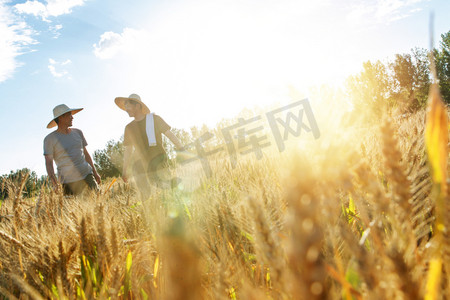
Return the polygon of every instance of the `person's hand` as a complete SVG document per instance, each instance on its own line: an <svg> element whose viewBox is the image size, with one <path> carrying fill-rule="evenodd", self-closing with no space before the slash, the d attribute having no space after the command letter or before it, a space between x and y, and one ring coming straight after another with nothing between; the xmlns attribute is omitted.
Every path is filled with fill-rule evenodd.
<svg viewBox="0 0 450 300"><path fill-rule="evenodd" d="M128 181L128 177L126 173L123 173L122 178L122 179L126 184Z"/></svg>
<svg viewBox="0 0 450 300"><path fill-rule="evenodd" d="M57 193L59 192L60 188L60 184L57 179L55 175L51 175L49 176L50 178L51 185L53 188L53 190Z"/></svg>
<svg viewBox="0 0 450 300"><path fill-rule="evenodd" d="M101 179L100 175L96 172L93 173L95 179L97 183L97 184L101 184Z"/></svg>

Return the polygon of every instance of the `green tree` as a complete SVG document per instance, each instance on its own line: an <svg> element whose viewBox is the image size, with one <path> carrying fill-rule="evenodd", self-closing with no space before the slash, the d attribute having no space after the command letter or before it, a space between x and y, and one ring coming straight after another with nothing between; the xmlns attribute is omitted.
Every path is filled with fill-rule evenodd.
<svg viewBox="0 0 450 300"><path fill-rule="evenodd" d="M393 98L398 105L401 105L408 109L417 109L424 106L427 100L430 81L429 60L425 49L416 48L412 50L412 54L396 54L394 61L389 64L393 75Z"/></svg>
<svg viewBox="0 0 450 300"><path fill-rule="evenodd" d="M32 197L36 196L39 192L41 187L45 184L46 180L46 176L39 178L35 172L25 168L14 171L12 171L8 174L2 175L0 178L0 199L4 199L8 197L10 190L9 191L10 183L16 187L20 187L23 183L22 195L28 197Z"/></svg>
<svg viewBox="0 0 450 300"><path fill-rule="evenodd" d="M437 73L439 81L439 84L444 101L448 104L450 103L450 31L441 35L440 50L436 49L434 52L435 56Z"/></svg>
<svg viewBox="0 0 450 300"><path fill-rule="evenodd" d="M107 142L105 149L101 150L96 150L93 155L94 163L98 173L102 178L115 177L120 177L122 173L123 159L124 148L123 147L123 141L121 140L117 141L111 140Z"/></svg>
<svg viewBox="0 0 450 300"><path fill-rule="evenodd" d="M363 69L359 75L348 77L346 84L348 95L354 106L356 112L365 114L373 117L372 120L377 120L385 109L393 104L391 94L393 82L388 72L388 67L380 61L373 63L369 61L363 63Z"/></svg>
<svg viewBox="0 0 450 300"><path fill-rule="evenodd" d="M183 129L172 128L171 130L174 134L180 141L182 145L186 145L194 141L194 139L192 135L187 131ZM163 147L170 158L176 157L175 156L175 148L173 144L163 135Z"/></svg>

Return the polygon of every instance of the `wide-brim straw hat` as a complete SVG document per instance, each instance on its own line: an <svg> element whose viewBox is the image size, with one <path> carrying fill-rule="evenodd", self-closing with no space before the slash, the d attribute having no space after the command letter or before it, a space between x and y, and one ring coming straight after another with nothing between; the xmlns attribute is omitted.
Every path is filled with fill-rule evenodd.
<svg viewBox="0 0 450 300"><path fill-rule="evenodd" d="M82 108L69 108L67 105L63 104L59 104L61 105L57 105L53 110L53 118L47 126L47 128L52 128L58 125L57 124L55 121L55 119L66 113L71 112L73 116L74 115L84 109Z"/></svg>
<svg viewBox="0 0 450 300"><path fill-rule="evenodd" d="M132 94L128 97L116 97L115 100L116 105L123 110L125 110L126 112L125 106L125 102L129 100L133 101L140 104L142 109L142 112L145 114L149 114L150 112L149 108L147 107L145 103L142 102L140 96L136 94Z"/></svg>

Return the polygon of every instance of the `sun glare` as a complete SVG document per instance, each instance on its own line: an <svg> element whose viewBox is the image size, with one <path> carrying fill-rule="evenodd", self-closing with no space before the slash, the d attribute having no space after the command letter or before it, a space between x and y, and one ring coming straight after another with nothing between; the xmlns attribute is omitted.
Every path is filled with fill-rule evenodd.
<svg viewBox="0 0 450 300"><path fill-rule="evenodd" d="M286 30L287 22L283 13L278 14L245 6L193 5L186 4L175 8L168 5L161 15L165 17L153 19L142 25L142 33L132 51L124 52L121 59L121 68L131 75L126 78L120 77L121 84L137 88L150 99L158 99L158 110L169 110L175 102L182 113L195 113L200 110L209 112L198 117L198 124L188 120L180 121L180 126L200 125L204 123L213 125L223 118L236 116L242 109L267 105L286 100L290 85L305 93L313 86L325 83L338 85L343 81L342 70L332 62L341 55L338 48L330 54L325 42L319 38L322 28L308 27L308 15L298 22L305 26L296 30ZM177 120L183 120L182 114L178 114ZM300 10L302 4L298 4L294 9Z"/></svg>

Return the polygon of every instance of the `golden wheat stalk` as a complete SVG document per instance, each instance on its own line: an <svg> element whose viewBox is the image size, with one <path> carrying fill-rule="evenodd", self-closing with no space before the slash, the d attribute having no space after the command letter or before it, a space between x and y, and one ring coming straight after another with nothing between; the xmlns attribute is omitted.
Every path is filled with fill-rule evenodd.
<svg viewBox="0 0 450 300"><path fill-rule="evenodd" d="M434 83L430 88L425 136L428 159L434 184L435 198L435 209L436 219L434 227L435 233L433 240L435 249L430 262L430 268L427 281L425 299L430 300L437 299L439 289L442 275L441 272L443 262L448 273L450 270L449 258L445 254L450 247L448 231L448 216L445 215L448 211L447 182L448 138L448 119L447 110L443 102L440 94L438 85Z"/></svg>

